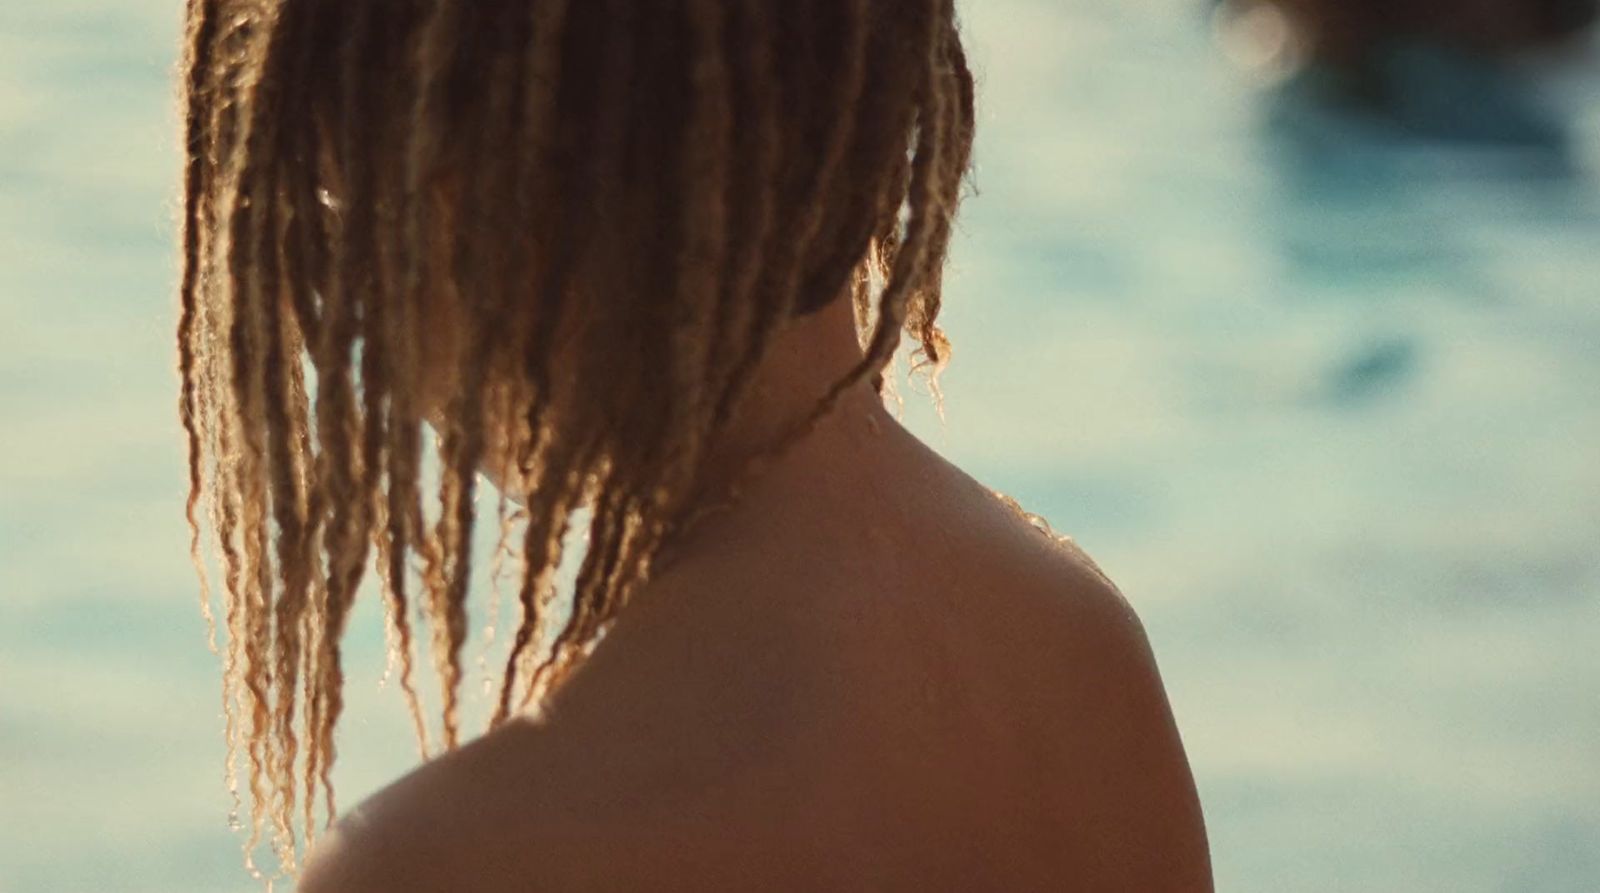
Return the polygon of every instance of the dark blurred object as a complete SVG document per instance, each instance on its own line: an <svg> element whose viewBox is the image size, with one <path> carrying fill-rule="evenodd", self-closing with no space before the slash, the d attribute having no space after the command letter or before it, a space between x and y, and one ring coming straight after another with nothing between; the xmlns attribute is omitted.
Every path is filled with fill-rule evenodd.
<svg viewBox="0 0 1600 893"><path fill-rule="evenodd" d="M1387 126L1392 136L1539 151L1553 159L1566 157L1569 127L1524 80L1496 63L1493 58L1446 44L1422 41L1395 41L1367 55L1361 64L1347 66L1315 61L1282 85L1278 98L1281 105L1309 105L1331 113Z"/></svg>
<svg viewBox="0 0 1600 893"><path fill-rule="evenodd" d="M1600 0L1264 0L1282 8L1305 35L1313 58L1340 66L1360 66L1374 53L1396 41L1437 43L1490 56L1498 56L1561 43L1594 24L1600 16Z"/></svg>
<svg viewBox="0 0 1600 893"><path fill-rule="evenodd" d="M1256 69L1279 81L1274 124L1324 142L1330 129L1361 127L1385 131L1390 138L1491 146L1535 153L1544 172L1566 170L1570 155L1567 117L1551 108L1512 59L1552 51L1576 38L1600 18L1600 0L1220 0L1217 21L1224 51L1243 67Z"/></svg>

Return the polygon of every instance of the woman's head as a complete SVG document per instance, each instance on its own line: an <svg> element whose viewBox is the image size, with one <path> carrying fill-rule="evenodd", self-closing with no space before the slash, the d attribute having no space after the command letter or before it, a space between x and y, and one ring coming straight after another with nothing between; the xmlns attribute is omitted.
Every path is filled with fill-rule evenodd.
<svg viewBox="0 0 1600 893"><path fill-rule="evenodd" d="M972 85L948 0L190 0L184 76L187 130L185 258L178 340L191 463L190 521L207 493L225 579L229 747L247 756L256 831L270 819L280 852L292 858L295 815L311 824L315 784L325 785L341 698L339 635L373 547L419 732L424 728L410 681L408 604L415 598L432 624L433 653L445 687L445 746L455 745L476 470L491 460L525 510L521 620L495 719L558 680L648 572L650 560L681 514L711 438L735 416L766 345L789 320L835 300L853 300L868 319L865 359L786 435L790 441L851 383L877 375L908 330L928 363L942 363L947 347L937 327L942 262L973 137ZM563 533L580 505L593 511L572 612L552 652L535 655ZM440 431L439 520L426 524L419 487L424 415ZM422 589L413 595L405 574L413 551L423 558Z"/></svg>

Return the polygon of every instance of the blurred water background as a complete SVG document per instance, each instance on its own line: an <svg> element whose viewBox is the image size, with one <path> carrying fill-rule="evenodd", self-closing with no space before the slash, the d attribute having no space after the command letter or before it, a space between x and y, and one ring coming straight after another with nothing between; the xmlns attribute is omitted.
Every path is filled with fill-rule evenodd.
<svg viewBox="0 0 1600 893"><path fill-rule="evenodd" d="M1593 44L1551 61L1518 63L1511 101L1546 110L1528 139L1469 145L1432 142L1365 115L1323 111L1271 76L1255 44L1223 34L1201 0L981 0L965 8L983 103L976 186L959 235L946 317L957 355L944 380L947 423L910 398L910 423L947 455L1075 536L1120 583L1147 621L1204 798L1220 891L1600 891L1600 156L1600 55ZM216 664L205 645L181 516L184 475L170 337L175 317L176 118L169 83L178 40L177 3L0 3L0 851L0 893L249 891L227 815ZM346 805L408 768L415 756L397 692L382 689L382 631L370 597L353 622L350 705L337 778Z"/></svg>

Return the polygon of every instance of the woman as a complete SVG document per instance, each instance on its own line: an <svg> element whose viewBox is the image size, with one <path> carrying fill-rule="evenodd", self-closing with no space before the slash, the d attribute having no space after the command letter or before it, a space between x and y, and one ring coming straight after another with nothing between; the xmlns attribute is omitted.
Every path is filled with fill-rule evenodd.
<svg viewBox="0 0 1600 893"><path fill-rule="evenodd" d="M973 137L973 95L951 1L629 0L192 0L188 14L186 236L179 342L197 565L199 500L206 494L225 578L228 741L249 775L252 839L269 834L288 872L307 845L302 891L661 889L1210 889L1204 836L1191 776L1139 622L1091 561L920 445L883 410L884 370L905 330L934 369L949 349L937 326L942 263ZM425 615L444 693L441 754L353 811L310 847L319 812L335 812L328 777L341 701L340 637L373 546L419 738L428 739L412 681L410 611ZM457 711L479 469L520 505L521 612L489 733L463 746ZM567 527L582 520L588 535L569 614L553 618L552 578ZM439 510L430 524L420 496L423 421L439 433ZM411 553L421 556L421 588L407 578Z"/></svg>

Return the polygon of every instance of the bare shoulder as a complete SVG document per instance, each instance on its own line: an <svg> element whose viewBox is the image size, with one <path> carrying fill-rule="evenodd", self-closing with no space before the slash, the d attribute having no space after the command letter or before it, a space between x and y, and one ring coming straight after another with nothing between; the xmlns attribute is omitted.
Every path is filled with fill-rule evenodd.
<svg viewBox="0 0 1600 893"><path fill-rule="evenodd" d="M452 754L421 767L341 816L336 825L318 837L305 865L297 889L301 893L401 893L449 889L453 871L452 858L473 838L475 821L462 822L458 805L463 798L456 790L467 771Z"/></svg>
<svg viewBox="0 0 1600 893"><path fill-rule="evenodd" d="M1006 683L1018 688L1031 687L1017 716L1022 740L1033 744L1037 765L1054 780L1049 796L1061 825L1064 857L1088 889L1210 892L1212 885L1208 843L1195 783L1147 632L1133 604L1090 556L1071 539L1039 536L1027 548L1004 548L1007 568L995 572L1018 597L1016 610L1024 619L994 637L1011 645L996 657L1010 662Z"/></svg>
<svg viewBox="0 0 1600 893"><path fill-rule="evenodd" d="M575 889L563 881L561 869L585 855L549 832L553 821L571 814L572 803L561 801L560 774L538 772L539 764L555 759L540 732L518 721L421 766L341 816L336 826L317 839L296 889L302 893L417 893L424 891L528 891L528 864L540 865L541 889Z"/></svg>

